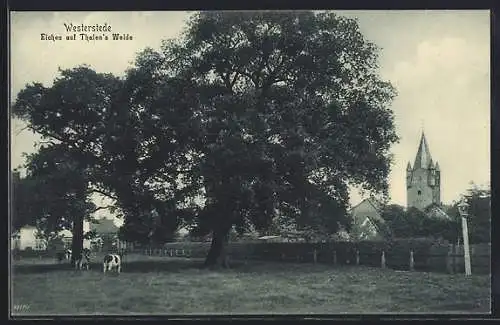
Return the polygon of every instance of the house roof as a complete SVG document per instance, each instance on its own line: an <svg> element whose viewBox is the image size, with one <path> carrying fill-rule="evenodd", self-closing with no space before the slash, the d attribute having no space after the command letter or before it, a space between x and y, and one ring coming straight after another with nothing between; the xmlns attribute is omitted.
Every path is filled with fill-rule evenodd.
<svg viewBox="0 0 500 325"><path fill-rule="evenodd" d="M115 233L117 232L119 228L115 225L112 219L108 219L104 218L97 221L91 225L91 230L92 230L99 234Z"/></svg>
<svg viewBox="0 0 500 325"><path fill-rule="evenodd" d="M383 203L382 203L376 199L372 197L367 199L370 203L377 211L380 215L382 213L383 207Z"/></svg>
<svg viewBox="0 0 500 325"><path fill-rule="evenodd" d="M373 197L371 197L362 200L362 201L350 209L349 212L352 215L354 223L359 227L360 233L360 237L372 236L372 230L377 236L381 236L381 231L380 226L386 223L382 216L383 208L383 203ZM353 213L355 209L362 204L368 204L368 208L374 211L375 214L366 215L362 213Z"/></svg>
<svg viewBox="0 0 500 325"><path fill-rule="evenodd" d="M385 222L382 217L383 208L383 204L376 199L372 197L368 198L366 198L361 201L361 202L354 206L349 210L349 214L350 213L364 202L368 202L374 209L379 215L380 219L380 221Z"/></svg>
<svg viewBox="0 0 500 325"><path fill-rule="evenodd" d="M374 229L376 233L380 233L380 230L378 225L371 219L373 218L367 217L363 223L363 224L367 223L365 224L369 227L375 228Z"/></svg>
<svg viewBox="0 0 500 325"><path fill-rule="evenodd" d="M441 207L435 204L432 205L425 209L425 212L429 217L439 219L452 220L453 218L446 213Z"/></svg>

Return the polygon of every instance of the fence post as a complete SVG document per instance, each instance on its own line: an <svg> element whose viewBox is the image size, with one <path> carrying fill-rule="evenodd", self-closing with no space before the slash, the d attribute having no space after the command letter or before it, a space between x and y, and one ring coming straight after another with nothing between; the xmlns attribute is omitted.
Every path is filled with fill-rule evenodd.
<svg viewBox="0 0 500 325"><path fill-rule="evenodd" d="M453 269L454 259L453 254L453 250L454 244L450 245L446 256L446 265L448 273L452 274L454 270Z"/></svg>
<svg viewBox="0 0 500 325"><path fill-rule="evenodd" d="M317 251L315 248L313 251L313 263L316 264L317 262Z"/></svg>
<svg viewBox="0 0 500 325"><path fill-rule="evenodd" d="M357 248L356 253L356 265L359 265L360 264L360 260L359 251Z"/></svg>
<svg viewBox="0 0 500 325"><path fill-rule="evenodd" d="M284 260L285 258L285 254L283 253L281 253L281 260Z"/></svg>
<svg viewBox="0 0 500 325"><path fill-rule="evenodd" d="M386 261L385 252L383 249L381 257L381 268L385 269L386 267Z"/></svg>
<svg viewBox="0 0 500 325"><path fill-rule="evenodd" d="M410 250L410 256L409 267L410 271L414 271L414 255L413 250Z"/></svg>
<svg viewBox="0 0 500 325"><path fill-rule="evenodd" d="M333 264L336 265L337 263L337 255L335 249L333 252Z"/></svg>

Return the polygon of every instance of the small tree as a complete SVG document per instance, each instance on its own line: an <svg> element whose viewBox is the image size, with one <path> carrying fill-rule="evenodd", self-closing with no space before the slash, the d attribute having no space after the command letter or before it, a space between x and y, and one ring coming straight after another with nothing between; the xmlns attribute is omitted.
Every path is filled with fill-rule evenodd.
<svg viewBox="0 0 500 325"><path fill-rule="evenodd" d="M388 230L387 232L388 238L409 236L412 232L407 221L407 216L404 207L394 204L385 207L382 213L382 217L385 221Z"/></svg>
<svg viewBox="0 0 500 325"><path fill-rule="evenodd" d="M405 211L404 207L397 205L389 205L383 211L382 216L386 222L386 238L407 238L412 237L441 238L450 241L456 240L457 236L457 223L456 219L448 220L440 216L431 216L429 212L424 212L412 207Z"/></svg>
<svg viewBox="0 0 500 325"><path fill-rule="evenodd" d="M483 188L473 183L464 195L469 205L469 217L468 221L469 237L470 243L491 243L491 190L489 187ZM455 217L458 227L457 231L461 239L461 218L457 208L458 202L452 205L447 212L450 216Z"/></svg>

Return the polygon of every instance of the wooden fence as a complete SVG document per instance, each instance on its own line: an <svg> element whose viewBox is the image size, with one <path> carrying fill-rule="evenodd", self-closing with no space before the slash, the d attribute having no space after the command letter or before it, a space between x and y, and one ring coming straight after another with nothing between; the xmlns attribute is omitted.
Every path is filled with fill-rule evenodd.
<svg viewBox="0 0 500 325"><path fill-rule="evenodd" d="M307 263L323 263L337 265L361 265L388 268L399 270L457 273L465 273L463 247L446 243L434 243L409 239L390 243L378 242L337 242L317 244L307 243L230 243L227 252L230 259L239 260L256 260ZM136 248L126 245L120 251L130 254L131 253L169 257L205 258L210 248L210 243L180 242L178 243L169 243L161 247L148 247ZM474 244L470 250L472 274L490 274L491 244ZM12 250L14 259L33 257L43 258L56 256L54 251L24 251Z"/></svg>
<svg viewBox="0 0 500 325"><path fill-rule="evenodd" d="M389 247L374 247L359 245L351 247L337 243L333 245L325 245L298 243L231 243L228 248L228 254L231 259L240 260L257 260L308 263L324 263L336 265L361 265L401 270L456 273L464 273L464 267L463 246L448 244L433 245L424 249L415 244L408 249L402 249L401 245L393 245ZM184 243L170 243L160 248L147 247L134 252L149 255L172 257L205 258L210 248L210 243ZM476 274L490 274L491 244L477 244L471 246L471 258L472 272Z"/></svg>

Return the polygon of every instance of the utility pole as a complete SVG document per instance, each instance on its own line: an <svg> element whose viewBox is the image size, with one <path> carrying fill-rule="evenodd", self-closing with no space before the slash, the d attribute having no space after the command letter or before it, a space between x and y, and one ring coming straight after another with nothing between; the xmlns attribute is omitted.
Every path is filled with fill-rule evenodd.
<svg viewBox="0 0 500 325"><path fill-rule="evenodd" d="M471 274L471 262L470 258L469 239L467 219L468 215L468 208L469 206L464 196L461 201L458 205L458 209L462 220L462 229L464 249L465 275L470 276Z"/></svg>

